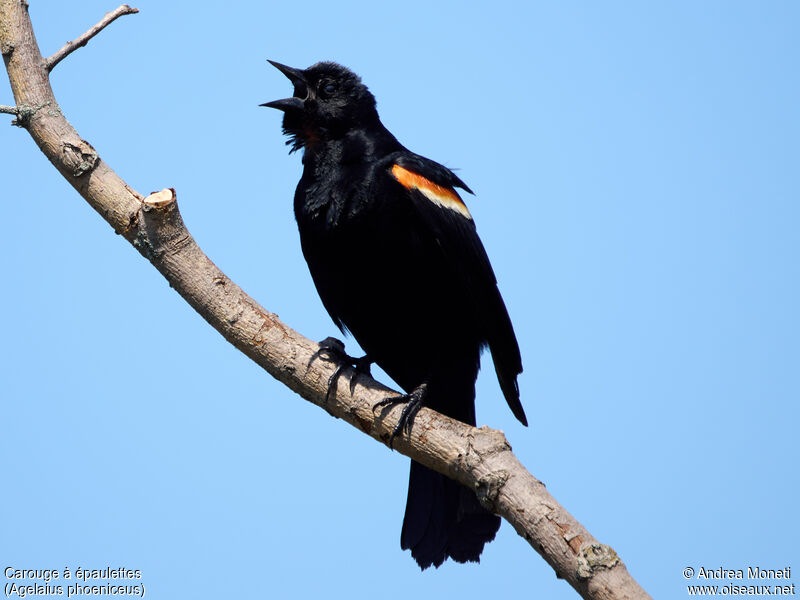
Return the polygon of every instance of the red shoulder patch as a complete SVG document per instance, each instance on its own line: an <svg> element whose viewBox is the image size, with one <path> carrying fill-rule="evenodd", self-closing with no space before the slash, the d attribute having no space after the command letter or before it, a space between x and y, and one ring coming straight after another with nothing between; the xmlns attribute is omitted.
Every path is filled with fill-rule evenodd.
<svg viewBox="0 0 800 600"><path fill-rule="evenodd" d="M435 204L441 207L456 211L466 218L471 219L471 216L465 204L458 194L453 188L441 186L420 175L397 164L392 165L391 172L395 179L402 185L410 190L416 189Z"/></svg>

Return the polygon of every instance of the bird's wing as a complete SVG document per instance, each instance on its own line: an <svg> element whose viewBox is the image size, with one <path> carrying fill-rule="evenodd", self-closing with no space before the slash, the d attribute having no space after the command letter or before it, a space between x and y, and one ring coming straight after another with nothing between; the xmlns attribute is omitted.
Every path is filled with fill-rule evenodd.
<svg viewBox="0 0 800 600"><path fill-rule="evenodd" d="M526 426L527 422L519 397L517 375L522 372L521 356L515 334L505 305L498 289L494 273L469 211L455 188L461 188L472 193L465 183L451 171L438 163L409 152L401 152L387 157L385 167L391 185L402 186L422 221L435 237L448 265L453 265L460 280L464 282L464 289L473 296L485 338L491 351L501 389L514 415Z"/></svg>

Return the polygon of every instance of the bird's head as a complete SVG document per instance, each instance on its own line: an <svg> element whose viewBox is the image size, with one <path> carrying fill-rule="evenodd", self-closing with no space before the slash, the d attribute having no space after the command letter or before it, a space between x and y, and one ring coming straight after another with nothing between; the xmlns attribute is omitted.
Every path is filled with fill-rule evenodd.
<svg viewBox="0 0 800 600"><path fill-rule="evenodd" d="M294 86L294 93L292 97L265 103L260 106L275 108L284 112L283 131L289 138L287 144L292 146L292 151L311 145L322 139L334 139L342 136L350 130L369 126L379 121L374 97L358 76L348 69L334 62L320 62L304 70L297 69L272 61L268 61L289 79Z"/></svg>

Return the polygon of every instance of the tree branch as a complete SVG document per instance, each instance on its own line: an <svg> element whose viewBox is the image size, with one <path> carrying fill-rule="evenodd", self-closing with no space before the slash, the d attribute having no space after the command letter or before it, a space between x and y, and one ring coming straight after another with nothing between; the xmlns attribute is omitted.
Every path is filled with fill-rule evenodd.
<svg viewBox="0 0 800 600"><path fill-rule="evenodd" d="M18 115L18 109L15 107L10 106L0 105L0 113L15 115Z"/></svg>
<svg viewBox="0 0 800 600"><path fill-rule="evenodd" d="M55 53L45 60L45 66L48 71L52 71L56 65L70 54L79 48L84 46L96 35L115 20L123 15L139 13L138 8L132 8L127 5L122 5L113 11L106 14L102 20L75 40L67 43Z"/></svg>
<svg viewBox="0 0 800 600"><path fill-rule="evenodd" d="M312 359L319 346L290 328L244 293L205 255L187 230L179 212L174 190L164 190L144 197L126 184L99 156L92 146L80 137L59 110L50 85L49 72L54 65L120 15L137 11L122 6L87 33L44 62L36 42L25 0L0 0L0 46L22 123L47 158L106 221L158 269L180 295L227 340L293 391L383 443L387 442L402 409L398 406L374 415L372 407L387 395L396 393L368 377L360 376L352 397L345 382L354 372L349 370L332 398L325 403L327 382L335 367L325 361ZM586 599L644 599L650 597L633 579L613 549L600 543L547 492L544 485L521 466L502 432L483 427L475 428L424 408L418 414L410 435L395 439L395 449L421 463L451 477L474 491L484 506L506 519L555 570Z"/></svg>

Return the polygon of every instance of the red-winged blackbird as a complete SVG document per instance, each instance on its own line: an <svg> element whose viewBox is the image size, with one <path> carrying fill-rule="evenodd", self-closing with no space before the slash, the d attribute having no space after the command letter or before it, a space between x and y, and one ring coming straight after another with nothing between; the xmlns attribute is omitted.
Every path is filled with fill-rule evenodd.
<svg viewBox="0 0 800 600"><path fill-rule="evenodd" d="M472 191L448 168L407 150L380 122L374 97L356 74L334 62L320 62L303 71L270 61L294 84L294 96L262 105L284 111L283 128L292 152L303 148L303 174L295 193L294 208L304 254L319 295L331 318L342 331L349 330L369 357L355 362L359 369L375 361L407 394L386 402L407 401L397 433L409 427L421 404L475 426L475 385L482 348L489 346L502 392L516 418L528 425L519 398L517 375L523 370L518 344L491 266L467 207L454 188ZM485 544L495 538L501 519L482 508L473 492L412 460L406 510L401 537L401 548L410 550L420 567L438 566L449 557L459 562L478 561Z"/></svg>

